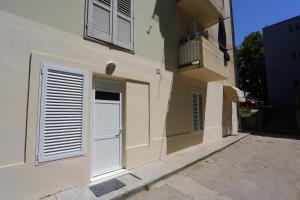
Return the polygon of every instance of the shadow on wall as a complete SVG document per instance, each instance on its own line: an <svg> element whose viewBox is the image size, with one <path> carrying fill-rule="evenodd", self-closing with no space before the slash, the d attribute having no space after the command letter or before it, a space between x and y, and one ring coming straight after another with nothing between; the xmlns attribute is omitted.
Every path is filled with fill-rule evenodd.
<svg viewBox="0 0 300 200"><path fill-rule="evenodd" d="M165 66L166 70L173 72L177 72L178 54L178 44L179 38L178 34L179 30L178 23L177 8L176 1L158 0L157 0L155 6L154 12L152 16L153 20L157 21L159 24L160 32L164 40L164 55L162 55L162 62Z"/></svg>
<svg viewBox="0 0 300 200"><path fill-rule="evenodd" d="M191 85L196 85L200 82L195 82L187 77L175 75L173 80L173 87L171 93L171 97L169 103L169 109L167 114L166 123L166 153L168 154L176 152L188 147L194 146L203 143L203 133L192 133L192 89ZM200 87L204 94L206 93L205 89L206 85L204 84ZM207 101L203 100L203 106L204 110L203 113L205 113L206 102ZM205 118L202 124L205 124ZM205 100L205 95L203 97Z"/></svg>
<svg viewBox="0 0 300 200"><path fill-rule="evenodd" d="M180 33L179 20L179 16L177 8L176 1L157 0L152 18L159 23L160 32L164 40L164 54L162 57L162 63L165 67L165 70L174 73L173 77L173 81L170 87L170 93L168 105L168 110L165 123L165 129L163 134L166 138L166 153L169 154L197 144L201 144L203 140L203 134L191 134L191 100L190 89L188 83L188 78L184 77L177 73L178 61L179 31Z"/></svg>

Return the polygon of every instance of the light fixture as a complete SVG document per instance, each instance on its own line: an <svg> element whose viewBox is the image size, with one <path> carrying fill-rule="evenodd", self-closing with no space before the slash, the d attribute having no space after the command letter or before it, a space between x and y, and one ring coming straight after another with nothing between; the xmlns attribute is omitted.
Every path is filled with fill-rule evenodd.
<svg viewBox="0 0 300 200"><path fill-rule="evenodd" d="M109 62L106 67L106 74L108 75L112 75L114 72L116 68L116 64L112 62Z"/></svg>

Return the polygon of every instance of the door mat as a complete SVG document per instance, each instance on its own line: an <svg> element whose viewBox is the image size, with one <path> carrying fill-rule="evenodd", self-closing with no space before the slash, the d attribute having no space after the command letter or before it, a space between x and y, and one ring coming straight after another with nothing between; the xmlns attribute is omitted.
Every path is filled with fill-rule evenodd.
<svg viewBox="0 0 300 200"><path fill-rule="evenodd" d="M90 187L90 190L94 193L96 197L99 197L111 192L119 189L127 185L125 185L125 184L120 181L116 179L111 179L113 180L106 181L102 183L97 184Z"/></svg>

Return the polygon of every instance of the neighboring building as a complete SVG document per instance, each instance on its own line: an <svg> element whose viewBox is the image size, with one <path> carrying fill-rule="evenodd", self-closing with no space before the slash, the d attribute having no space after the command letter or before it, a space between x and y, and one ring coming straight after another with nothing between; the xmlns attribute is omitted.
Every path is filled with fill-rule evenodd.
<svg viewBox="0 0 300 200"><path fill-rule="evenodd" d="M229 50L230 61L224 62L224 54L220 49L217 41L219 29L219 18L226 18L224 27L220 25L227 33L227 37L220 38L222 42L227 41L227 49L233 49L231 15L231 2L227 0L182 0L178 1L152 0L59 0L28 0L24 1L10 0L1 0L0 5L0 87L1 94L0 117L0 186L1 199L36 199L68 188L87 183L97 176L123 168L130 169L151 162L188 147L216 141L227 135L237 132L237 115L236 104L239 100L240 92L235 87L234 51ZM205 33L206 37L196 36L198 32Z"/></svg>
<svg viewBox="0 0 300 200"><path fill-rule="evenodd" d="M288 108L290 110L294 110L296 106L298 100L300 103L299 95L300 65L300 15L291 19L268 26L263 29L263 34L265 46L266 56L266 69L267 77L268 99L270 105L274 107Z"/></svg>

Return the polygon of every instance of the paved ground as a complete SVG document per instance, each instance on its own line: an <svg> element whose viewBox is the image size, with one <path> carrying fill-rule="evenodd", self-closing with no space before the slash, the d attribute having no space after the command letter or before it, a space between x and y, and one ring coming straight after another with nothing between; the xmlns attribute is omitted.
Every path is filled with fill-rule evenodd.
<svg viewBox="0 0 300 200"><path fill-rule="evenodd" d="M163 200L170 199L187 200L193 199L214 200L300 200L300 140L295 140L269 137L251 136L234 145L180 172L151 186L150 190L140 192L128 198L128 200Z"/></svg>

